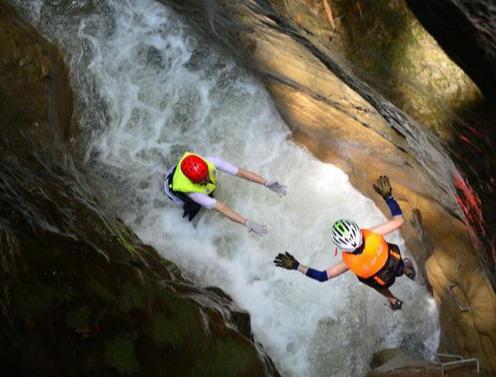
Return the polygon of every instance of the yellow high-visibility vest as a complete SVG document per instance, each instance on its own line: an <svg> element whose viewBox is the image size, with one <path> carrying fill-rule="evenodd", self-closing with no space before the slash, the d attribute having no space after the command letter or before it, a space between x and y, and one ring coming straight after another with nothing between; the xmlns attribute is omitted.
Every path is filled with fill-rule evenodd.
<svg viewBox="0 0 496 377"><path fill-rule="evenodd" d="M175 170L172 181L172 190L177 192L190 193L203 193L207 195L213 192L216 188L217 181L216 176L216 166L201 156L198 155L191 152L186 152L180 159ZM195 155L203 159L207 163L209 172L209 181L205 184L201 184L193 182L185 176L180 167L183 160L190 155Z"/></svg>

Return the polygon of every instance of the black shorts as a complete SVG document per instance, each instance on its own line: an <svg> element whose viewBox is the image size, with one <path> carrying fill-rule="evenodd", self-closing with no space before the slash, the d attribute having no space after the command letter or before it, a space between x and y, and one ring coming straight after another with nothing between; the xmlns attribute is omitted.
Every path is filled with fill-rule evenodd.
<svg viewBox="0 0 496 377"><path fill-rule="evenodd" d="M397 245L388 243L388 252L390 250L400 255L400 259L398 259L389 253L389 255L385 265L374 275L381 279L384 283L386 284L382 285L372 277L364 279L358 276L357 277L361 282L373 288L379 289L382 288L388 288L394 284L397 277L402 276L404 269L404 263L401 257L400 249Z"/></svg>

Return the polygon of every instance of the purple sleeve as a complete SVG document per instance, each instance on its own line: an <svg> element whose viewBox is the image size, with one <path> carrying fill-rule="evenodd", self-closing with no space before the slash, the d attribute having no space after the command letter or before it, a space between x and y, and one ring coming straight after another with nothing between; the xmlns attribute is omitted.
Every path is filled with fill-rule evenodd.
<svg viewBox="0 0 496 377"><path fill-rule="evenodd" d="M213 207L217 202L217 200L205 194L201 193L190 193L186 195L193 200L193 201L202 206L208 209L212 209Z"/></svg>
<svg viewBox="0 0 496 377"><path fill-rule="evenodd" d="M206 159L212 163L220 170L226 173L231 175L235 175L238 173L239 169L238 167L226 161L219 157L206 157Z"/></svg>

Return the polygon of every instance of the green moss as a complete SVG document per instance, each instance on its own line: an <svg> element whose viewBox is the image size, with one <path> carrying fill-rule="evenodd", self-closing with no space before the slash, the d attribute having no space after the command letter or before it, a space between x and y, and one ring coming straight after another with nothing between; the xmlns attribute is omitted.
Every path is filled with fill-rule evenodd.
<svg viewBox="0 0 496 377"><path fill-rule="evenodd" d="M152 318L151 336L158 345L165 343L177 347L192 343L197 344L196 338L203 332L199 324L198 318L194 314L196 309L188 300L171 297L168 303L169 307L168 314L158 313Z"/></svg>
<svg viewBox="0 0 496 377"><path fill-rule="evenodd" d="M128 251L131 253L138 253L138 252L134 246L134 245L129 242L126 238L119 234L118 236L118 240L121 245Z"/></svg>
<svg viewBox="0 0 496 377"><path fill-rule="evenodd" d="M69 298L68 294L61 290L51 286L44 285L37 281L27 281L20 286L18 290L13 292L12 297L14 302L14 306L21 317L34 317L38 316L42 313L48 311L55 302Z"/></svg>
<svg viewBox="0 0 496 377"><path fill-rule="evenodd" d="M130 284L127 284L123 289L120 298L119 302L120 306L124 311L128 311L133 308L142 308L144 304L146 299L145 295L144 290Z"/></svg>
<svg viewBox="0 0 496 377"><path fill-rule="evenodd" d="M212 349L206 354L204 356L203 360L199 363L194 375L199 376L231 376L246 375L252 365L256 362L257 356L256 352L252 349L249 349L247 345L236 341L232 339L223 339L214 343Z"/></svg>
<svg viewBox="0 0 496 377"><path fill-rule="evenodd" d="M349 60L372 75L378 77L388 77L394 74L402 63L407 47L416 41L411 27L412 19L408 15L406 8L401 2L384 0L364 1L359 2L346 0L334 1L334 5L342 19L342 27L344 43L344 50Z"/></svg>
<svg viewBox="0 0 496 377"><path fill-rule="evenodd" d="M112 292L97 281L92 279L89 283L91 287L91 292L97 296L105 301L112 301L116 298Z"/></svg>
<svg viewBox="0 0 496 377"><path fill-rule="evenodd" d="M77 329L82 327L87 326L90 321L91 315L89 309L86 307L82 307L80 308L75 310L69 313L68 314L66 318L66 325L71 328Z"/></svg>
<svg viewBox="0 0 496 377"><path fill-rule="evenodd" d="M178 318L174 319L168 318L161 314L154 316L152 323L152 336L157 344L167 343L174 346L181 346L187 341L189 337L190 331Z"/></svg>
<svg viewBox="0 0 496 377"><path fill-rule="evenodd" d="M105 355L107 360L109 364L120 372L120 373L129 375L134 373L138 371L139 367L138 362L136 358L134 344L130 341L121 337L109 341L105 340Z"/></svg>

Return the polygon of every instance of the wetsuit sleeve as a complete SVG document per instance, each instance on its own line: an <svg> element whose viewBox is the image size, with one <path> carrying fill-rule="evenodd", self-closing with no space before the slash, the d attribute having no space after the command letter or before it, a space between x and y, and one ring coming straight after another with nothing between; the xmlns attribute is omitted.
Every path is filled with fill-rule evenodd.
<svg viewBox="0 0 496 377"><path fill-rule="evenodd" d="M176 167L176 165L175 165L171 167L167 170L167 171L165 175L167 178L171 173L172 175L172 173Z"/></svg>
<svg viewBox="0 0 496 377"><path fill-rule="evenodd" d="M390 197L385 200L385 201L389 208L392 216L402 215L402 211L399 205L392 195Z"/></svg>
<svg viewBox="0 0 496 377"><path fill-rule="evenodd" d="M203 207L207 208L208 209L212 209L217 202L217 200L205 194L201 193L190 193L186 195L195 202Z"/></svg>
<svg viewBox="0 0 496 377"><path fill-rule="evenodd" d="M238 167L226 161L219 157L206 157L207 160L214 164L217 168L218 169L226 173L234 176L238 173L239 169Z"/></svg>
<svg viewBox="0 0 496 377"><path fill-rule="evenodd" d="M310 268L309 267L305 275L320 282L323 282L329 280L327 273L327 271L320 271Z"/></svg>

